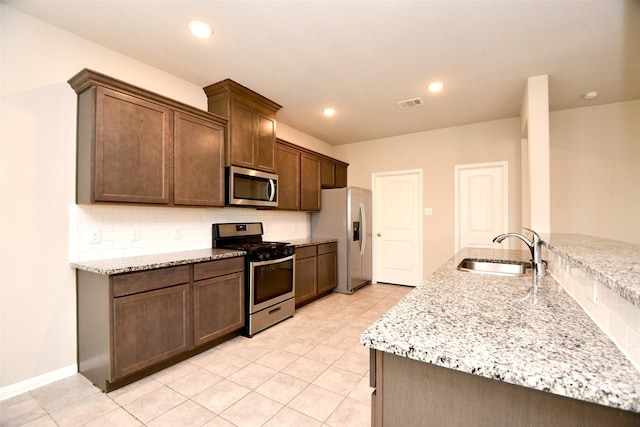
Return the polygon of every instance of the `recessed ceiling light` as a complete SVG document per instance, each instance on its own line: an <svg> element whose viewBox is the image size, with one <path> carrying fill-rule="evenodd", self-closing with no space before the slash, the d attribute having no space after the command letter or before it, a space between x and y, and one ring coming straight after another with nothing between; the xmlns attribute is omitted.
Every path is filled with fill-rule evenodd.
<svg viewBox="0 0 640 427"><path fill-rule="evenodd" d="M335 109L331 108L325 108L323 112L325 116L330 116L328 117L335 115Z"/></svg>
<svg viewBox="0 0 640 427"><path fill-rule="evenodd" d="M188 26L190 30L194 36L201 39L205 39L211 36L212 31L209 25L204 22L195 20L188 22Z"/></svg>
<svg viewBox="0 0 640 427"><path fill-rule="evenodd" d="M435 81L437 82L433 82L428 85L428 90L431 92L438 92L442 90L444 86L444 84L443 82Z"/></svg>
<svg viewBox="0 0 640 427"><path fill-rule="evenodd" d="M596 91L590 91L583 94L583 99L588 100L595 98L598 96L598 92Z"/></svg>

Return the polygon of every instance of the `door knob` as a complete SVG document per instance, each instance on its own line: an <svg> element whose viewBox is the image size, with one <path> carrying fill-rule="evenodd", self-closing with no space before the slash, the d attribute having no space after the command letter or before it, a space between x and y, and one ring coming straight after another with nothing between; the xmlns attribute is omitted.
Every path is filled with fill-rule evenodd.
<svg viewBox="0 0 640 427"><path fill-rule="evenodd" d="M377 233L377 236L380 237L381 237L381 233Z"/></svg>

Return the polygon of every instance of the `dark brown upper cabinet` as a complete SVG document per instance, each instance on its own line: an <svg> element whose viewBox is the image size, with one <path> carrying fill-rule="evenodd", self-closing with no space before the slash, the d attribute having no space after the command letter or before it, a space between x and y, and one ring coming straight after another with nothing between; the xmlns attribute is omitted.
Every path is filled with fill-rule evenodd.
<svg viewBox="0 0 640 427"><path fill-rule="evenodd" d="M301 194L300 201L301 210L306 211L320 211L321 207L321 195L320 191L321 187L321 159L316 156L303 152L301 155L301 173L300 182Z"/></svg>
<svg viewBox="0 0 640 427"><path fill-rule="evenodd" d="M347 186L347 164L333 159L323 158L322 163L322 177L321 184L322 188L341 188Z"/></svg>
<svg viewBox="0 0 640 427"><path fill-rule="evenodd" d="M348 164L285 141L278 138L276 145L276 167L275 171L278 176L279 196L278 209L290 210L317 211L321 210L321 188L347 187L347 170Z"/></svg>
<svg viewBox="0 0 640 427"><path fill-rule="evenodd" d="M174 124L174 205L211 206L224 206L225 199L224 174L224 126L186 113L176 112Z"/></svg>
<svg viewBox="0 0 640 427"><path fill-rule="evenodd" d="M270 172L275 172L276 113L282 106L229 79L225 80L203 88L208 99L208 111L229 119L228 134L226 140L226 165L233 165Z"/></svg>
<svg viewBox="0 0 640 427"><path fill-rule="evenodd" d="M289 144L285 143L278 140L275 147L276 159L276 166L275 171L278 176L278 209L291 210L300 210L300 186L301 182L300 165L301 151Z"/></svg>
<svg viewBox="0 0 640 427"><path fill-rule="evenodd" d="M68 82L78 95L77 126L77 203L111 202L173 205L224 206L224 171L223 156L226 119L84 68Z"/></svg>

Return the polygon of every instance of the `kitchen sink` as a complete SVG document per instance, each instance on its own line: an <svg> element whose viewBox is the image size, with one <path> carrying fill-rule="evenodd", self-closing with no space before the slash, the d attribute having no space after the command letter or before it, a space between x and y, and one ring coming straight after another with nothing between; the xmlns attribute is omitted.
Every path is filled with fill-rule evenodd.
<svg viewBox="0 0 640 427"><path fill-rule="evenodd" d="M496 275L507 276L525 276L527 268L531 268L531 263L523 261L502 260L492 259L464 258L457 267L458 270L476 273Z"/></svg>

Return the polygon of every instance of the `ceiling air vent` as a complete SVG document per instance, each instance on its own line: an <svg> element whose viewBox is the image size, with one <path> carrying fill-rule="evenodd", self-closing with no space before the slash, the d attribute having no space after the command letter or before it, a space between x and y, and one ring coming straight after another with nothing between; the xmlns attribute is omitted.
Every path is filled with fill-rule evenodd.
<svg viewBox="0 0 640 427"><path fill-rule="evenodd" d="M400 109L405 109L417 107L423 105L423 102L421 98L412 98L414 99L409 99L401 101L398 101L397 104L398 105Z"/></svg>

